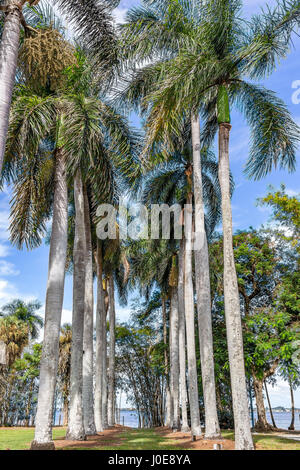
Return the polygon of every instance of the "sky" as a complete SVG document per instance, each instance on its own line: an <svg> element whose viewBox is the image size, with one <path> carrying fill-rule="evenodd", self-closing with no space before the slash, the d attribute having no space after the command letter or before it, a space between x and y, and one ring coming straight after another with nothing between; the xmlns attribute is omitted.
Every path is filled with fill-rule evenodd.
<svg viewBox="0 0 300 470"><path fill-rule="evenodd" d="M235 182L235 191L232 203L234 229L246 229L250 226L257 227L267 222L269 215L268 210L256 206L256 199L266 194L267 187L271 185L278 188L281 183L285 184L289 194L294 195L300 192L299 170L293 174L289 174L285 171L274 171L265 178L257 182L247 180L243 172L244 167L249 151L249 132L245 122L240 114L233 112L230 149L231 167ZM19 251L9 244L9 205L10 193L6 188L0 196L0 306L16 297L28 300L35 298L40 300L44 304L47 278L49 247L44 244L39 248L29 252L25 250ZM294 47L288 56L278 67L277 71L269 78L264 81L264 85L277 93L279 97L283 99L289 108L296 122L300 125L300 78L299 60L300 42L299 38L295 38ZM270 388L270 395L273 406L290 406L290 398L288 386L283 382L279 381L275 388ZM67 275L66 282L62 322L70 322L72 307L72 278ZM127 11L131 7L138 4L138 0L122 0L119 6L114 13L117 22L123 22ZM243 13L248 17L259 12L260 8L266 4L264 0L249 0L244 3ZM117 318L121 321L126 321L130 311L130 306L123 308L117 306ZM295 393L296 406L300 408L300 390ZM139 121L137 117L133 117L133 125L140 126ZM269 6L277 3L273 0L268 2ZM44 306L43 306L40 313L44 316ZM299 91L297 95L297 87Z"/></svg>

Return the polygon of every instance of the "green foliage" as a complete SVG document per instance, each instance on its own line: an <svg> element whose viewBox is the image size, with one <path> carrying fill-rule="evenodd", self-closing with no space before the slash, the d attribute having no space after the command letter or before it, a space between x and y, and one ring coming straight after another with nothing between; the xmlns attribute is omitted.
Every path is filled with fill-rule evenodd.
<svg viewBox="0 0 300 470"><path fill-rule="evenodd" d="M32 353L28 352L24 353L22 358L16 360L15 364L15 368L17 372L22 373L21 380L25 381L29 379L30 380L40 377L39 376L40 371L39 370L42 350L42 344L37 343L32 346Z"/></svg>
<svg viewBox="0 0 300 470"><path fill-rule="evenodd" d="M230 117L229 100L227 91L225 86L220 86L218 91L217 104L218 124L224 123L230 123Z"/></svg>
<svg viewBox="0 0 300 470"><path fill-rule="evenodd" d="M127 23L122 26L126 59L131 63L151 62L141 71L132 67L132 88L129 84L121 95L136 108L139 100L141 109L146 117L146 140L144 154L151 154L159 141L165 149L172 148L172 135L180 136L182 116L200 112L204 119L203 142L206 146L211 145L218 129L218 121L229 122L229 107L225 90L221 87L226 86L229 98L230 107L237 106L245 116L252 130L250 153L246 167L247 176L259 179L278 166L294 172L296 150L299 143L299 128L293 120L285 104L273 93L257 85L246 82L251 68L251 78L260 78L262 72L252 66L264 40L269 42L269 54L267 67L273 68L272 58L281 55L272 41L272 34L277 35L276 24L272 25L267 34L250 34L248 25L240 15L241 2L237 1L211 0L204 3L194 3L192 8L189 2L165 2L161 8L157 2L144 2L146 6L132 10L127 17ZM284 46L286 52L289 40L284 38Z"/></svg>

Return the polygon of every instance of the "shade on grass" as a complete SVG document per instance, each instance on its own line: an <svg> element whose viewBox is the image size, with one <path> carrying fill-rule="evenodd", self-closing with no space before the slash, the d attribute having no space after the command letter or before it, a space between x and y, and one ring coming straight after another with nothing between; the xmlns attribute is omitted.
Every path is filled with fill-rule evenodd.
<svg viewBox="0 0 300 470"><path fill-rule="evenodd" d="M176 433L173 438L165 437L159 433L152 429L145 429L141 430L135 429L130 430L126 429L117 436L112 438L112 446L91 447L90 450L181 450L180 442L176 438ZM0 450L24 450L29 449L30 443L34 436L34 428L0 428ZM274 435L264 435L260 434L253 436L258 450L300 450L300 441L284 439ZM54 428L53 433L55 439L62 439L65 435L65 429L61 428ZM224 439L234 439L234 433L230 431L222 431ZM89 450L88 447L80 447L80 442L77 447L69 447L70 450ZM67 445L64 449L68 449Z"/></svg>

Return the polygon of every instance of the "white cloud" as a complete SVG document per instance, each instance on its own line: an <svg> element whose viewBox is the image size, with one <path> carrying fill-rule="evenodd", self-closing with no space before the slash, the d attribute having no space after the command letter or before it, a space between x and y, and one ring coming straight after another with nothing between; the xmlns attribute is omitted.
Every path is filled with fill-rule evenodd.
<svg viewBox="0 0 300 470"><path fill-rule="evenodd" d="M119 7L114 10L113 11L113 15L115 18L116 23L117 23L121 24L125 22L125 17L128 10L127 8L121 8Z"/></svg>
<svg viewBox="0 0 300 470"><path fill-rule="evenodd" d="M4 260L0 260L0 276L16 276L20 274L20 272L19 271L15 269L15 265L11 263Z"/></svg>
<svg viewBox="0 0 300 470"><path fill-rule="evenodd" d="M19 297L19 294L17 289L15 285L6 280L2 279L0 279L0 304L3 305L7 303L13 299L14 298Z"/></svg>
<svg viewBox="0 0 300 470"><path fill-rule="evenodd" d="M299 196L300 192L300 188L295 190L293 189L286 188L286 194L290 197L292 197Z"/></svg>
<svg viewBox="0 0 300 470"><path fill-rule="evenodd" d="M0 244L0 258L2 258L7 257L10 253L10 247L8 245L1 243Z"/></svg>
<svg viewBox="0 0 300 470"><path fill-rule="evenodd" d="M268 387L269 394L272 407L283 406L289 408L291 407L290 396L290 391L288 383L277 377L277 381L275 386L273 388L270 384ZM295 397L295 407L298 408L300 407L300 391L299 389L294 393ZM267 402L266 405L267 407Z"/></svg>
<svg viewBox="0 0 300 470"><path fill-rule="evenodd" d="M65 324L66 323L72 323L72 310L64 309L63 308L62 314L62 318L61 325Z"/></svg>

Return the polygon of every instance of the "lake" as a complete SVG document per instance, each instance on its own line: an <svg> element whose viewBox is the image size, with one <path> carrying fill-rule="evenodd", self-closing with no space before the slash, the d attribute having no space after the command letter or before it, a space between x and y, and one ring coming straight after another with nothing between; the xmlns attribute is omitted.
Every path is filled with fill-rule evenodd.
<svg viewBox="0 0 300 470"><path fill-rule="evenodd" d="M116 423L123 425L123 416L124 418L124 425L128 427L138 428L138 416L135 411L125 410L121 410L121 416L120 423ZM281 429L286 429L290 426L291 420L291 413L287 412L274 412L274 417L277 427ZM300 431L300 419L299 414L300 413L296 412L295 417L295 430ZM269 413L267 411L267 418L270 424L272 424L271 418ZM56 418L56 425L60 424L59 423L59 413L57 413ZM255 415L256 418L256 412Z"/></svg>
<svg viewBox="0 0 300 470"><path fill-rule="evenodd" d="M291 423L291 413L289 412L273 412L274 419L276 424L278 428L283 429L288 429ZM295 430L296 430L300 431L300 423L299 412L295 412ZM272 424L272 421L269 412L267 412L267 418L269 423ZM255 415L256 417L256 412Z"/></svg>
<svg viewBox="0 0 300 470"><path fill-rule="evenodd" d="M123 410L121 413L121 424L123 424L123 416L124 418L124 425L129 427L138 428L138 417L137 413L133 411ZM290 426L291 420L291 413L287 412L274 412L274 417L277 427L282 429L286 429ZM299 414L300 413L296 412L295 417L295 430L300 430L300 421ZM267 418L271 425L272 423L271 418L269 413L267 411Z"/></svg>

